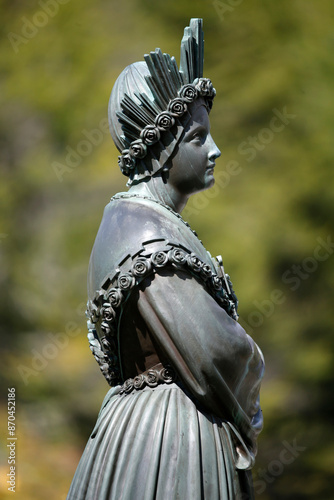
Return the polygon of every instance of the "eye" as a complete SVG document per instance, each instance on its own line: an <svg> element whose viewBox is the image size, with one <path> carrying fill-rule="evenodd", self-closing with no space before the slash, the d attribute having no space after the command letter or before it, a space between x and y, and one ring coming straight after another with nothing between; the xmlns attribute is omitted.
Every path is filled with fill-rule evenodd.
<svg viewBox="0 0 334 500"><path fill-rule="evenodd" d="M197 131L192 134L191 141L197 143L195 142L200 143L204 142L206 133L204 132L206 131Z"/></svg>

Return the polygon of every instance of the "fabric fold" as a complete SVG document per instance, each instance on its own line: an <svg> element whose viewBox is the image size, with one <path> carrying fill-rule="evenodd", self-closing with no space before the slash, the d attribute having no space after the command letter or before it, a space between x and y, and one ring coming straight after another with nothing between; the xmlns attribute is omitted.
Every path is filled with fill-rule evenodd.
<svg viewBox="0 0 334 500"><path fill-rule="evenodd" d="M117 394L118 388L111 389L102 406L98 421L83 454L69 492L68 499L85 500L174 500L178 499L205 500L241 500L245 494L251 495L251 491L243 489L242 485L247 483L248 471L238 469L235 430L223 420L199 411L195 404L176 383L158 386L154 388L146 387L140 391L129 394Z"/></svg>

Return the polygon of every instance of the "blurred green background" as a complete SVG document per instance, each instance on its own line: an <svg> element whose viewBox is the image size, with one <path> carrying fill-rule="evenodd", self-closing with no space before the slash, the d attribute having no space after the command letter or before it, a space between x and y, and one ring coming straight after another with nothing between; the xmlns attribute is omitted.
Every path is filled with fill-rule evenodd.
<svg viewBox="0 0 334 500"><path fill-rule="evenodd" d="M103 397L108 388L88 348L84 315L87 263L104 207L111 195L124 189L125 180L117 167L117 152L105 127L108 98L115 79L125 66L143 58L143 54L158 47L179 59L180 40L190 17L204 17L205 43L205 75L211 78L218 92L211 116L212 134L223 153L216 166L217 183L212 190L195 196L183 213L213 255L222 253L240 302L240 321L263 349L267 366L262 392L262 405L265 419L254 476L256 499L333 499L332 474L334 470L333 416L333 305L334 142L331 134L334 129L334 6L331 0L230 1L178 0L159 2L151 0L43 0L39 1L1 0L0 100L1 172L0 194L1 368L1 497L10 498L6 483L7 465L6 431L7 387L15 387L17 396L17 498L27 500L64 500L74 472L98 412Z"/></svg>

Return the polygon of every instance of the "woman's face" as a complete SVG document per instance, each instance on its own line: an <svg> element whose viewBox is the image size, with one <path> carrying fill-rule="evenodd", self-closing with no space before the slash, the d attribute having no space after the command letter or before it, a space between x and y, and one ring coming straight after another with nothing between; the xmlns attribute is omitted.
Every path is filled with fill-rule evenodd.
<svg viewBox="0 0 334 500"><path fill-rule="evenodd" d="M185 130L183 138L178 145L173 156L171 157L169 167L170 167L168 180L168 184L172 185L180 194L189 195L212 187L214 183L214 173L215 161L221 154L210 133L210 125L208 113L204 104L200 104L193 109L192 113L192 117Z"/></svg>

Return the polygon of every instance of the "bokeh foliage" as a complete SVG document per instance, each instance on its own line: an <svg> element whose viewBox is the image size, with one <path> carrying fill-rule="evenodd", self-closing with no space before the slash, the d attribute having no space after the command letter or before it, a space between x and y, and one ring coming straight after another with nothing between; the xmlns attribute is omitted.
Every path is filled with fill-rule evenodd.
<svg viewBox="0 0 334 500"><path fill-rule="evenodd" d="M101 125L107 114L108 95L121 69L157 46L178 58L181 34L190 17L204 17L205 39L205 75L211 78L218 92L211 116L212 132L223 153L216 166L218 182L212 190L194 197L183 212L213 255L222 253L240 301L241 321L263 349L267 366L261 398L266 424L259 441L259 454L254 471L257 499L333 499L331 478L334 468L333 421L333 320L332 303L334 258L332 244L334 212L333 129L334 40L332 0L226 1L175 0L160 2L151 0L105 1L80 0L29 2L1 0L0 100L1 170L0 197L1 365L1 494L7 499L6 403L7 387L17 388L18 464L18 499L63 500L107 387L91 355L85 337L86 269L103 208L112 194L124 189L124 180L117 166L117 153L111 139ZM292 116L280 131L269 129L274 116L285 111ZM93 129L100 129L100 142L84 151L80 144ZM281 462L286 443L302 447L290 463ZM41 4L54 7L53 14L39 15Z"/></svg>

